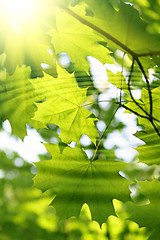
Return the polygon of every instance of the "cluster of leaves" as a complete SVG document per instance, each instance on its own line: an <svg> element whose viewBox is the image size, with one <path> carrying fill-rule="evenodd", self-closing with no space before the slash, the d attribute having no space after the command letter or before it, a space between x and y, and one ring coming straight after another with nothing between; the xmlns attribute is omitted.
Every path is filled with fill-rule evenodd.
<svg viewBox="0 0 160 240"><path fill-rule="evenodd" d="M1 151L0 154L1 159L0 168L1 177L0 178L0 216L1 214L0 223L0 239L5 240L11 239L16 240L22 239L26 240L30 239L37 240L48 240L52 239L69 240L75 239L79 240L83 239L85 240L90 239L97 240L107 240L110 238L119 239L127 239L127 237L134 238L138 237L145 240L148 234L145 228L139 228L138 225L130 221L121 220L116 217L110 217L107 222L103 224L101 229L98 223L92 220L88 206L84 205L78 218L73 217L62 221L58 218L53 207L47 207L51 200L52 202L52 197L48 191L43 197L41 191L32 187L31 171L33 171L34 166L24 161L17 153L13 152L6 154Z"/></svg>
<svg viewBox="0 0 160 240"><path fill-rule="evenodd" d="M36 21L29 33L26 25L24 31L17 33L11 26L0 42L1 59L0 86L1 110L0 117L2 122L7 119L10 121L13 133L22 139L26 136L26 124L28 123L43 135L46 129L50 130L60 128L60 133L57 137L57 144L50 142L44 144L47 150L52 156L50 160L36 162L38 172L34 179L34 186L45 192L49 189L52 193L52 200L51 204L55 207L57 215L61 218L67 218L73 216L78 217L83 204L87 203L91 211L92 219L97 221L101 224L105 222L109 216L116 214L113 204L113 199L118 199L124 203L124 207L128 213L127 218L151 230L150 240L157 239L160 221L158 212L159 190L159 177L158 168L160 157L160 116L159 97L160 89L158 80L150 83L149 69L154 69L156 79L159 79L159 60L160 48L159 21L151 33L151 25L155 26L155 20L147 17L146 8L153 5L153 1L147 1L147 6L138 5L137 9L129 4L117 1L101 0L101 4L96 0L69 0L53 1L47 0L44 5L48 15L42 13L42 17ZM117 129L123 129L122 124L116 123L115 117L120 108L124 108L128 112L136 115L142 130L136 133L137 137L145 143L138 147L139 161L151 165L141 170L133 167L134 163L127 163L115 157L114 151L105 150L103 142L109 132L113 131L113 125ZM106 97L105 102L110 102L109 110L105 112L99 108L98 101L101 91L95 87L91 74L89 60L90 56L96 58L102 63L112 64L121 63L122 69L121 73L114 74L108 71L108 81L119 89L119 96L113 96L111 100ZM81 140L82 135L87 135L91 141L90 146L92 153L91 157L87 156L87 152ZM95 124L100 120L105 120L106 126L103 132L99 132ZM137 186L138 197L133 196L134 203L129 195L133 185L140 186L140 191ZM136 99L132 93L138 88L141 92L141 99ZM12 38L16 44L15 49L8 39L8 33L12 34ZM160 8L160 4L156 0L156 10L152 9L155 15ZM117 56L117 49L122 53L123 57ZM67 66L63 61L63 54L67 60ZM120 175L120 171L124 172L125 176ZM3 22L5 17L2 13L1 15ZM2 25L0 31L7 27ZM148 24L144 22L147 18ZM43 29L39 27L43 24ZM18 46L23 46L24 50ZM146 201L141 202L141 198Z"/></svg>

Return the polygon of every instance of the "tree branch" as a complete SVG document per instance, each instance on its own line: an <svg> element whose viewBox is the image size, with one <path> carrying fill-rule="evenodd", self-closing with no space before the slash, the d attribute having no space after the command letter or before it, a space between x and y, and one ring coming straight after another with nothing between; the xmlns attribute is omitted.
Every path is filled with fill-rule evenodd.
<svg viewBox="0 0 160 240"><path fill-rule="evenodd" d="M115 38L111 35L98 27L85 19L74 12L70 9L57 2L56 3L60 8L65 10L68 14L77 19L78 21L94 30L102 35L116 44L131 55L136 58L137 57L139 56L133 51L117 39Z"/></svg>
<svg viewBox="0 0 160 240"><path fill-rule="evenodd" d="M75 18L83 24L91 28L104 36L119 46L133 57L138 58L138 57L151 56L160 55L160 51L156 51L143 53L136 53L121 42L108 33L104 31L95 25L85 19L74 12L70 9L64 6L56 1L56 3L60 8L65 10L68 14Z"/></svg>
<svg viewBox="0 0 160 240"><path fill-rule="evenodd" d="M126 52L132 56L134 60L136 60L137 63L145 79L147 85L149 97L150 105L150 114L147 113L137 102L134 98L131 92L130 85L131 78L133 70L132 71L133 66L132 66L131 71L129 83L129 92L131 97L134 102L147 116L142 115L129 108L124 105L120 103L119 106L116 111L117 111L120 106L121 106L130 111L136 115L149 120L153 126L158 135L160 136L160 134L156 126L153 121L153 102L151 89L149 81L142 65L139 59L139 57L146 56L151 56L160 54L160 51L138 54L133 51L128 47L108 33L98 27L82 17L77 14L70 9L64 6L56 1L56 4L62 9L70 15L76 19L83 24L94 30L102 35L106 38L110 40L121 48ZM100 144L102 139L101 138L97 146L99 147ZM98 149L96 148L97 149L92 159L94 159L95 156ZM106 131L108 129L108 125L107 127ZM132 65L134 65L134 61L133 63ZM115 113L113 116L114 117Z"/></svg>
<svg viewBox="0 0 160 240"><path fill-rule="evenodd" d="M149 52L138 54L136 55L139 57L151 56L160 55L160 51L152 51L154 52Z"/></svg>
<svg viewBox="0 0 160 240"><path fill-rule="evenodd" d="M128 91L130 96L133 101L145 114L149 116L149 113L143 109L143 108L135 99L132 94L130 84L131 84L131 80L133 72L134 66L134 60L135 62L134 58L131 66L131 68L130 73L128 81Z"/></svg>
<svg viewBox="0 0 160 240"><path fill-rule="evenodd" d="M153 105L152 94L150 84L146 74L142 65L140 61L139 62L139 58L134 59L136 60L143 75L145 79L147 85L149 97L150 105L150 119L152 119L153 111Z"/></svg>

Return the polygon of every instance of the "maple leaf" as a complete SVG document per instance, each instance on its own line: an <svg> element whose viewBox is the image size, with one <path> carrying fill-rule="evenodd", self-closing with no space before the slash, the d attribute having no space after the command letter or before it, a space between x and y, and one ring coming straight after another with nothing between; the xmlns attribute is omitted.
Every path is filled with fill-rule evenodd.
<svg viewBox="0 0 160 240"><path fill-rule="evenodd" d="M148 181L142 182L138 182L138 185L139 183L141 189L141 193L149 199L148 203L143 205L138 205L132 202L129 202L125 204L126 209L128 209L129 216L128 218L133 221L137 223L141 227L147 227L147 228L152 230L152 233L149 239L151 240L158 239L157 234L159 238L159 236L160 216L160 209L159 205L160 197L159 190L160 186L160 182L156 179L153 180L149 182Z"/></svg>
<svg viewBox="0 0 160 240"><path fill-rule="evenodd" d="M139 161L145 163L149 165L158 164L160 164L160 144L159 137L153 126L149 120L149 119L138 116L138 121L143 127L144 125L144 130L136 133L135 136L139 138L145 143L138 147L137 146L137 150L139 153ZM139 108L134 102L130 102L125 105L137 113L142 115L146 117L148 117L150 112L150 104L148 91L144 88L143 87L141 94L141 100L136 100L139 105L144 109L146 113L144 113L142 109ZM151 93L152 94L153 104L153 122L157 128L158 129L160 130L160 122L159 124L160 118L159 119L160 113L160 108L158 103L160 99L160 87L156 87L158 88L153 89ZM128 109L127 112L129 112Z"/></svg>
<svg viewBox="0 0 160 240"><path fill-rule="evenodd" d="M74 64L76 72L77 71L83 71L87 72L90 67L89 63L87 59L87 56L92 56L96 58L103 63L110 62L108 63L113 63L113 58L109 55L110 51L105 47L98 43L104 39L96 33L91 29L83 24L82 24L76 19L69 15L64 11L60 10L57 10L56 21L57 19L57 26L55 30L54 28L49 31L49 34L52 38L52 42L55 48L56 53L59 54L63 52L67 53ZM83 13L83 8L79 8L78 6L78 11L82 11Z"/></svg>
<svg viewBox="0 0 160 240"><path fill-rule="evenodd" d="M71 148L67 146L61 152L60 146L52 144L44 144L47 150L52 156L51 160L35 163L38 168L38 172L34 180L35 187L40 188L43 192L49 189L53 189L53 197L56 193L56 196L52 203L52 204L56 209L58 215L63 218L74 216L78 216L81 208L84 203L88 204L90 208L93 219L102 224L110 214L114 214L114 211L112 203L112 198L123 199L129 199L129 191L128 187L129 181L119 175L119 170L125 166L125 163L115 161L105 160L105 159L93 161L89 160L85 153L79 147Z"/></svg>
<svg viewBox="0 0 160 240"><path fill-rule="evenodd" d="M152 165L156 164L159 165L160 163L160 141L159 137L153 128L150 128L150 130L141 131L136 133L136 137L137 137L143 141L144 143L135 149L138 151L139 155L139 161L147 164L148 165Z"/></svg>
<svg viewBox="0 0 160 240"><path fill-rule="evenodd" d="M13 75L9 76L10 75L6 73L2 76L1 74L0 91L1 91L0 98L0 105L1 111L0 115L3 120L3 121L7 119L9 120L12 128L12 133L18 135L22 140L26 134L27 136L26 127L26 123L28 123L34 126L42 126L38 121L34 121L30 119L34 116L34 112L36 111L36 107L33 102L37 100L37 99L36 95L34 91L34 88L30 81L30 77L31 71L30 67L26 67L24 66L20 68L18 67L17 67Z"/></svg>
<svg viewBox="0 0 160 240"><path fill-rule="evenodd" d="M36 36L28 37L28 35L20 34L18 35L18 36L15 34L11 35L9 39L6 40L4 53L6 54L6 58L4 62L4 66L7 70L10 75L12 75L13 74L15 70L17 65L21 65L20 66L24 64L31 67L32 71L34 75L32 76L41 76L42 74L42 68L41 63L45 63L52 67L54 70L55 66L55 65L53 61L53 56L46 50L50 47L48 45L41 42ZM14 44L14 49L13 46L13 42Z"/></svg>
<svg viewBox="0 0 160 240"><path fill-rule="evenodd" d="M125 47L125 51L128 51L126 47L127 47L132 51L136 52L138 54L148 53L149 52L156 51L156 52L160 50L160 38L158 34L151 34L146 31L147 25L144 21L142 21L137 10L132 6L130 4L126 4L121 1L119 6L119 10L117 12L112 6L109 1L102 0L100 5L98 0L85 0L86 4L88 4L89 8L92 13L92 16L82 15L81 12L77 11L75 7L71 9L84 19L85 19L97 27L111 36L111 38L109 37L107 42L109 46L113 46L117 48L117 43L120 48L124 49L123 46ZM106 38L104 33L104 39Z"/></svg>
<svg viewBox="0 0 160 240"><path fill-rule="evenodd" d="M50 124L54 124L60 127L61 130L60 137L64 143L69 143L72 141L79 142L80 137L84 134L89 136L95 145L97 136L99 136L96 129L94 122L97 120L88 109L84 108L82 104L85 102L87 90L86 88L80 89L73 74L69 74L63 69L59 68L58 73L59 78L54 78L46 74L45 73L44 78L35 80L33 82L34 85L41 97L43 96L47 98L46 102L36 104L38 108L37 112L35 114L34 120L38 120L42 122L47 125Z"/></svg>
<svg viewBox="0 0 160 240"><path fill-rule="evenodd" d="M126 98L128 102L129 103L125 104L128 108L133 110L136 113L140 115L142 115L145 117L138 117L139 124L145 125L144 126L146 131L151 129L153 126L149 120L148 118L150 114L150 105L151 105L150 101L149 92L144 87L141 92L141 100L137 99L136 98L136 102L139 104L135 104L135 103L132 99L128 97ZM158 103L160 99L160 87L157 87L151 91L152 99L152 107L153 111L152 115L153 121L156 125L158 128L160 124L159 112L160 114L160 108ZM126 112L130 112L128 109Z"/></svg>

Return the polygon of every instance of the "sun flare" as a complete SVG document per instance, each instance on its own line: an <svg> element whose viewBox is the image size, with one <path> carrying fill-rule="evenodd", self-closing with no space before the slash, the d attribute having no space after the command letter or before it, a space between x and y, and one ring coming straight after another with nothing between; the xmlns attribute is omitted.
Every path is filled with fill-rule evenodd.
<svg viewBox="0 0 160 240"><path fill-rule="evenodd" d="M50 28L50 22L54 22L54 11L53 4L52 0L0 0L0 36L1 34L0 43L0 58L3 52L3 66L8 70L9 74L13 74L17 66L28 65L32 66L32 76L37 71L41 72L41 63L48 63L48 59L51 66L53 63L53 57L47 51L47 49L50 49L50 40L46 34ZM47 60L42 60L43 54ZM38 61L38 64L35 62Z"/></svg>
<svg viewBox="0 0 160 240"><path fill-rule="evenodd" d="M24 19L28 17L32 14L34 6L34 0L33 1L31 0L0 0L1 5L5 14L10 18L17 18Z"/></svg>
<svg viewBox="0 0 160 240"><path fill-rule="evenodd" d="M37 6L37 0L0 0L0 5L1 11L8 21L10 21L10 23L13 28L17 33L19 32L21 28L23 28L27 25L31 24L32 23L33 25L37 17L37 10L40 6L39 3ZM38 8L37 7L38 5Z"/></svg>
<svg viewBox="0 0 160 240"><path fill-rule="evenodd" d="M33 2L30 0L5 0L4 5L4 6L8 12L9 14L14 15L22 15L22 16L27 14L31 11L32 5L31 3Z"/></svg>

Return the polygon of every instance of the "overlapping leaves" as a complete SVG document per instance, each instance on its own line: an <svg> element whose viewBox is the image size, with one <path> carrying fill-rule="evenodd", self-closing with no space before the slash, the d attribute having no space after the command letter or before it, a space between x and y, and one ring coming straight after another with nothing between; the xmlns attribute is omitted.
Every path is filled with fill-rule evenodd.
<svg viewBox="0 0 160 240"><path fill-rule="evenodd" d="M56 12L56 29L52 28L49 32L50 37L51 35L53 45L54 45L56 54L59 54L63 52L67 53L74 64L75 70L78 71L86 71L86 73L89 69L89 63L87 60L87 56L92 56L104 63L108 62L113 64L113 60L110 55L109 56L110 51L102 45L98 43L104 39L102 37L97 35L92 29L85 25L80 23L79 21L60 9L59 8ZM83 12L83 8L79 8L79 12Z"/></svg>
<svg viewBox="0 0 160 240"><path fill-rule="evenodd" d="M52 145L46 145L47 150L52 154L52 160L37 163L38 173L34 180L35 186L44 191L52 189L55 198L52 203L61 217L67 217L79 214L80 209L84 202L89 204L93 218L101 223L105 220L107 216L114 213L111 202L113 198L124 200L129 197L128 187L129 183L126 179L122 178L118 173L123 163L119 162L102 160L92 161L88 159L83 151L77 147L73 149L67 146L62 149L60 145ZM102 62L106 61L113 62L106 56L104 57L104 49L101 44L104 38L112 46L111 42L132 55L137 54L141 55L154 51L158 51L160 42L159 37L147 33L146 29L146 25L140 18L137 11L131 6L121 3L118 13L107 1L102 1L101 5L96 1L85 1L89 8L87 8L86 15L78 10L79 6L68 11L64 6L63 11L57 12L57 28L50 31L49 34L52 38L52 42L55 48L56 53L66 52L70 56L71 60L74 64L76 71L88 70L88 64L85 58L90 55L99 58ZM37 103L38 110L35 115L35 120L39 120L45 124L55 124L59 126L61 130L60 138L63 142L68 143L72 141L78 142L82 134L87 134L95 144L97 135L94 124L96 118L91 116L90 112L81 105L85 102L86 94L87 89L80 89L77 84L73 74L71 75L64 71L58 70L58 78L53 78L44 74L44 78L34 82L37 93L44 97L42 103ZM146 116L139 121L146 126L146 133L151 126L149 119L150 102L149 101L149 92L143 88L142 93L142 100L137 100L137 105L133 101L125 105L140 115ZM119 88L128 91L128 86L120 73L121 81L117 80L114 84ZM154 105L153 108L157 106L157 90L152 91ZM153 113L154 121L158 124L157 118L159 117L159 113L155 109ZM99 27L102 31L97 32L102 34L103 38L91 30L97 30ZM140 154L145 151L138 149L140 156L143 162L145 157ZM76 11L79 15L74 15L72 11ZM103 50L103 57L99 57ZM106 54L109 53L105 48Z"/></svg>
<svg viewBox="0 0 160 240"><path fill-rule="evenodd" d="M138 54L142 54L154 51L158 52L160 49L159 45L160 41L159 36L155 34L151 34L146 31L147 24L140 19L138 11L134 7L129 4L124 4L121 0L118 11L115 10L109 1L102 0L100 5L98 0L85 0L84 2L88 5L89 9L92 14L86 14L86 16L80 15L85 19L92 23L111 36L112 37L105 41L109 42L113 47L113 43L116 43L126 51L131 50ZM78 15L80 13L77 10ZM105 37L105 33L103 36ZM114 40L118 40L118 42Z"/></svg>
<svg viewBox="0 0 160 240"><path fill-rule="evenodd" d="M89 205L93 218L101 223L105 221L108 216L114 213L111 199L116 198L126 202L129 198L129 181L119 175L119 171L123 169L124 163L105 159L90 160L79 146L80 137L84 134L88 136L95 145L98 134L95 125L96 118L84 105L86 98L87 90L79 87L73 74L59 68L57 78L44 73L44 77L30 80L30 69L24 67L15 69L17 65L27 64L31 66L34 77L43 76L41 63L46 63L56 69L51 50L57 54L64 52L68 54L77 72L84 71L88 72L89 66L86 56L94 56L104 63L114 63L106 47L107 42L114 51L116 46L133 56L152 55L160 50L160 37L150 34L146 30L147 25L140 18L137 11L130 5L121 3L117 12L108 1L102 0L100 5L99 0L81 1L85 3L86 11L85 13L83 4L70 10L66 8L69 4L76 5L79 1L62 1L63 7L56 3L58 9L55 14L45 26L45 38L41 37L41 31L37 34L32 31L22 34L10 30L11 37L7 38L6 32L0 42L0 53L6 54L3 66L12 76L6 74L3 80L1 75L1 120L9 119L14 133L22 138L26 135L26 123L30 123L38 129L52 123L60 127L60 139L66 144L76 141L78 146L74 148L60 145L46 144L46 148L52 154L52 160L37 163L38 173L34 180L35 186L43 191L52 189L54 199L52 204L56 209L58 214L63 218L78 215L82 206L85 202ZM150 164L159 164L159 138L153 127L153 122L159 130L159 87L152 91L153 105L153 116L152 123L149 118L150 110L149 91L142 89L142 100L136 100L138 104L133 101L125 105L139 115L139 123L146 127L144 131L136 135L146 143L138 148L140 161ZM152 204L139 207L135 206L131 219L136 221L142 226L152 227L158 229L159 217L155 218L159 195L154 198L153 188L158 192L159 183L155 181L149 184L141 183L142 188L148 185L147 196ZM119 88L128 91L128 85L119 73L111 82ZM155 220L151 225L149 220L145 220L145 214L149 215L151 210L154 213L150 216ZM0 31L3 32L4 28L2 24ZM51 43L46 36L51 36ZM73 10L80 15L73 14ZM141 119L140 115L145 115ZM138 210L142 211L141 215ZM36 91L35 96L34 87Z"/></svg>
<svg viewBox="0 0 160 240"><path fill-rule="evenodd" d="M137 113L145 117L141 118L139 115L138 119L139 123L143 126L144 126L144 130L140 132L139 132L135 135L140 138L145 143L140 146L137 149L139 153L139 156L140 162L143 162L149 165L158 164L159 166L160 160L160 141L159 137L152 124L149 120L148 118L150 110L150 106L149 95L148 91L146 89L142 89L141 98L141 100L137 100L135 101L139 104L137 106L134 102L130 102L125 105ZM160 88L158 87L152 90L153 108L153 122L159 131L160 128L160 118L159 99ZM144 110L144 111L139 107L140 105Z"/></svg>

